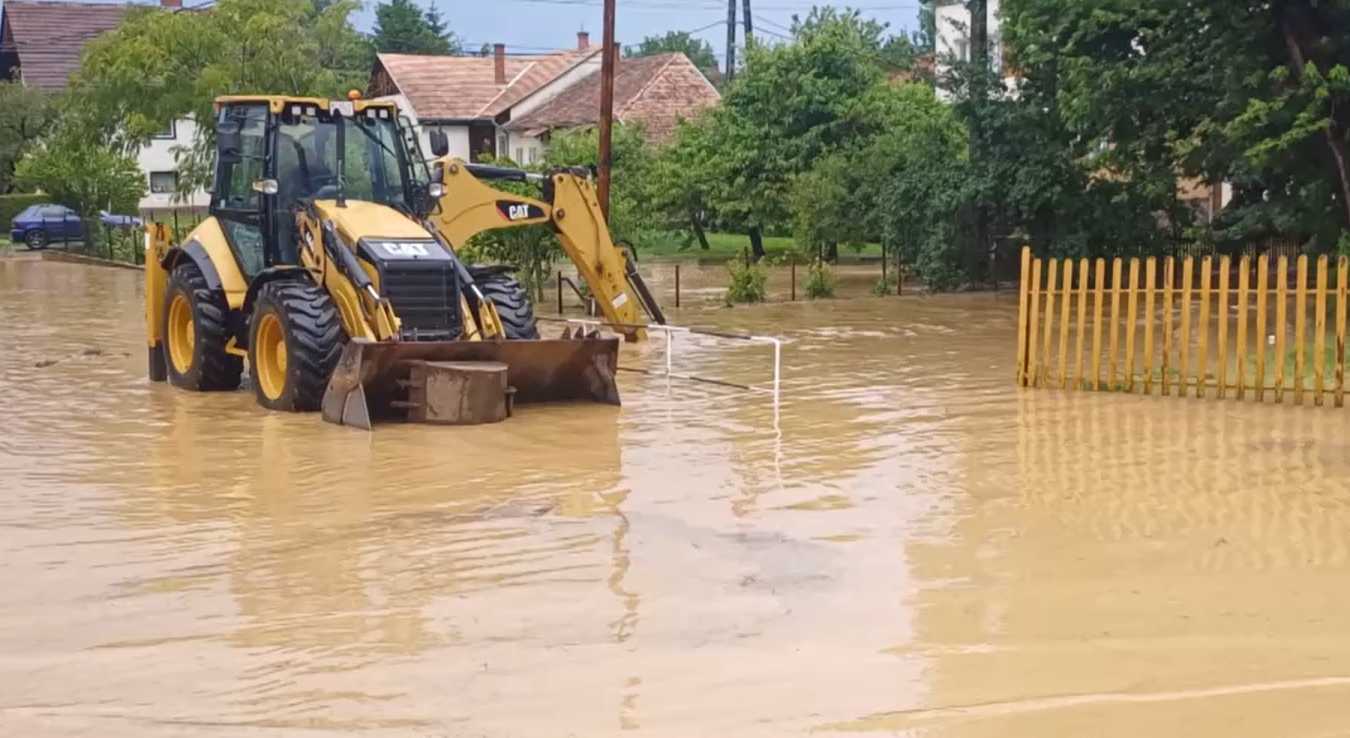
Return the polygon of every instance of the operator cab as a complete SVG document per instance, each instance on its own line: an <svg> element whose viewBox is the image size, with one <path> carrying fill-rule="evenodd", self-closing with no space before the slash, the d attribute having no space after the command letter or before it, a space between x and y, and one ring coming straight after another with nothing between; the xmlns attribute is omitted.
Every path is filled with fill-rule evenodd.
<svg viewBox="0 0 1350 738"><path fill-rule="evenodd" d="M335 101L307 98L233 97L217 100L217 164L210 211L218 220L245 277L249 280L269 267L299 264L294 211L316 200L333 200L342 208L348 199L387 206L417 223L435 205L430 193L430 176L414 131L392 102L359 100Z"/></svg>

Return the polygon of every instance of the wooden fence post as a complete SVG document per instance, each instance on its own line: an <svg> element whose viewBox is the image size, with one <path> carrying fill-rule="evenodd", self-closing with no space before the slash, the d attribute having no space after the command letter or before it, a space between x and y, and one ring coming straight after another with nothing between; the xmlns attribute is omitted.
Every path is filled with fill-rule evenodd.
<svg viewBox="0 0 1350 738"><path fill-rule="evenodd" d="M1073 383L1075 388L1084 387L1084 366L1083 351L1087 329L1087 301L1089 278L1089 261L1086 257L1079 260L1078 319L1075 349L1075 366Z"/></svg>
<svg viewBox="0 0 1350 738"><path fill-rule="evenodd" d="M1288 256L1282 255L1277 258L1276 277L1276 310L1275 325L1276 337L1274 350L1276 359L1275 374L1275 402L1280 404L1283 400L1286 381L1285 372L1285 363L1287 330L1288 276Z"/></svg>
<svg viewBox="0 0 1350 738"><path fill-rule="evenodd" d="M1267 350L1267 311L1266 307L1269 275L1269 255L1263 254L1257 257L1256 328L1256 365L1255 388L1257 402L1263 402L1265 390L1265 370Z"/></svg>
<svg viewBox="0 0 1350 738"><path fill-rule="evenodd" d="M1163 312L1164 328L1163 351L1161 366L1161 396L1168 396L1170 392L1171 349L1173 338L1173 321L1172 294L1175 283L1175 260L1174 256L1168 256L1165 261L1163 295Z"/></svg>
<svg viewBox="0 0 1350 738"><path fill-rule="evenodd" d="M1061 389L1067 389L1068 385L1067 356L1072 288L1073 264L1072 259L1064 259L1062 267L1062 275L1060 333L1058 352L1058 373Z"/></svg>
<svg viewBox="0 0 1350 738"><path fill-rule="evenodd" d="M1117 354L1119 341L1121 286L1123 279L1123 261L1119 256L1112 260L1112 277L1110 323L1109 333L1107 389L1113 391L1116 387L1117 369Z"/></svg>
<svg viewBox="0 0 1350 738"><path fill-rule="evenodd" d="M1027 333L1028 301L1030 272L1031 250L1029 246L1023 246L1021 253L1021 261L1019 283L1018 340L1017 347L1017 379L1019 386L1026 386ZM795 263L793 270L794 294L795 292Z"/></svg>
<svg viewBox="0 0 1350 738"><path fill-rule="evenodd" d="M1190 308L1194 269L1194 257L1186 256L1183 262L1183 280L1181 298L1181 313L1178 368L1180 373L1178 397L1185 397L1189 379L1190 365Z"/></svg>
<svg viewBox="0 0 1350 738"><path fill-rule="evenodd" d="M1249 256L1243 255L1239 261L1237 330L1235 350L1237 377L1237 399L1242 401L1245 397L1247 366L1247 352L1248 348L1247 335L1249 288L1251 265Z"/></svg>
<svg viewBox="0 0 1350 738"><path fill-rule="evenodd" d="M1154 350L1154 322L1155 316L1154 303L1156 280L1156 257L1148 257L1145 263L1145 329L1144 344L1144 394L1151 394L1152 388L1152 377Z"/></svg>
<svg viewBox="0 0 1350 738"><path fill-rule="evenodd" d="M1205 256L1201 263L1201 295L1199 319L1199 338L1196 398L1205 398L1208 372L1208 341L1213 263L1212 256Z"/></svg>
<svg viewBox="0 0 1350 738"><path fill-rule="evenodd" d="M1028 314L1027 375L1027 386L1038 386L1038 376L1037 368L1038 364L1037 349L1039 298L1039 289L1041 269L1041 259L1033 259L1031 271L1031 281L1028 298L1029 310Z"/></svg>
<svg viewBox="0 0 1350 738"><path fill-rule="evenodd" d="M1227 348L1228 324L1228 306L1231 259L1229 255L1224 255L1220 258L1219 271L1218 302L1216 311L1218 324L1217 355L1217 399L1225 399L1227 386L1228 353Z"/></svg>
<svg viewBox="0 0 1350 738"><path fill-rule="evenodd" d="M1045 320L1041 360L1043 365L1038 372L1038 384L1048 384L1052 355L1051 351L1055 316L1055 292L1057 280L1057 271L1058 261L1055 257L1048 260L1048 268L1045 295L1046 293Z"/></svg>
<svg viewBox="0 0 1350 738"><path fill-rule="evenodd" d="M1098 257L1095 267L1094 325L1093 330L1092 355L1092 389L1097 391L1100 387L1100 370L1102 327L1106 260Z"/></svg>
<svg viewBox="0 0 1350 738"><path fill-rule="evenodd" d="M1297 269L1295 332L1295 379L1294 388L1296 405L1302 405L1304 400L1304 388L1306 325L1306 304L1307 292L1308 262L1306 255L1299 255ZM1283 362L1282 355L1278 360Z"/></svg>
<svg viewBox="0 0 1350 738"><path fill-rule="evenodd" d="M1324 254L1318 257L1317 264L1314 323L1314 376L1315 386L1314 405L1320 407L1324 405L1325 374L1326 358L1326 342L1325 338L1329 258Z"/></svg>
<svg viewBox="0 0 1350 738"><path fill-rule="evenodd" d="M1339 408L1344 406L1347 320L1347 299L1350 295L1350 259L1345 256L1341 256L1338 261L1337 293L1336 310L1336 384L1335 406Z"/></svg>
<svg viewBox="0 0 1350 738"><path fill-rule="evenodd" d="M1125 392L1134 392L1135 368L1135 338L1137 318L1139 273L1140 265L1139 259L1132 257L1129 262L1127 293L1127 314L1124 371L1125 369Z"/></svg>

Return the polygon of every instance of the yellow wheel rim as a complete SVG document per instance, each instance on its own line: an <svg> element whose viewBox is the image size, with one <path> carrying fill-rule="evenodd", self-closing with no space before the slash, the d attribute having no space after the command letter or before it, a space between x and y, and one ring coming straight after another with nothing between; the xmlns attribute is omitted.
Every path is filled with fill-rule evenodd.
<svg viewBox="0 0 1350 738"><path fill-rule="evenodd" d="M255 333L254 344L255 372L256 380L265 395L272 400L279 400L285 391L288 358L284 330L280 320L276 314L268 312L262 315Z"/></svg>
<svg viewBox="0 0 1350 738"><path fill-rule="evenodd" d="M183 293L174 294L169 309L166 329L169 356L175 370L180 375L187 374L192 368L195 344L195 327L191 302Z"/></svg>

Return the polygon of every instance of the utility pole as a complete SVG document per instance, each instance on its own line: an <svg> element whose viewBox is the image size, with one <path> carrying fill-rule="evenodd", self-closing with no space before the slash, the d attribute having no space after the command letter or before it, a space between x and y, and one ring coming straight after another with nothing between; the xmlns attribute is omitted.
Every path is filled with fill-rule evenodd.
<svg viewBox="0 0 1350 738"><path fill-rule="evenodd" d="M753 42L753 25L751 7L751 0L744 0L743 4L744 24L744 39L747 47Z"/></svg>
<svg viewBox="0 0 1350 738"><path fill-rule="evenodd" d="M968 0L967 5L971 17L970 30L970 65L971 83L969 87L973 113L970 121L971 159L977 166L983 164L986 156L986 134L982 116L986 114L989 91L987 83L990 70L988 27L988 0ZM972 272L984 263L986 257L993 258L988 212L983 200L975 202L975 252L969 256Z"/></svg>
<svg viewBox="0 0 1350 738"><path fill-rule="evenodd" d="M728 0L727 42L726 53L726 64L725 77L727 84L733 80L735 72L735 47L736 25L736 15L737 5L736 0Z"/></svg>
<svg viewBox="0 0 1350 738"><path fill-rule="evenodd" d="M616 0L604 0L602 64L601 75L601 105L599 129L598 197L601 210L608 221L610 211L610 200L612 157L613 92L616 59L615 24L615 8Z"/></svg>

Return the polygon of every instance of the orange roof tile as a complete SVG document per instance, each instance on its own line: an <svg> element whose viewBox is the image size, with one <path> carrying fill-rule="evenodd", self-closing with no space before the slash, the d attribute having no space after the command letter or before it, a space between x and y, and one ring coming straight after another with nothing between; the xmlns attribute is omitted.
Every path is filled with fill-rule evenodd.
<svg viewBox="0 0 1350 738"><path fill-rule="evenodd" d="M399 92L406 96L420 120L469 120L494 118L524 97L599 51L597 48L540 55L513 55L506 58L506 85L497 84L495 80L495 61L493 57L428 56L397 54L378 54L378 62Z"/></svg>
<svg viewBox="0 0 1350 738"><path fill-rule="evenodd" d="M720 94L684 54L674 53L620 60L615 72L614 93L615 118L621 122L642 124L649 140L660 142L669 138L681 118L689 118L720 101ZM524 131L538 131L596 124L599 118L600 74L596 72L580 80L545 104L507 125L508 129Z"/></svg>

